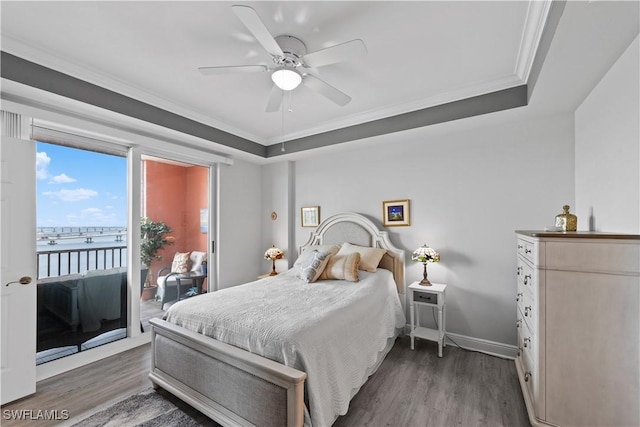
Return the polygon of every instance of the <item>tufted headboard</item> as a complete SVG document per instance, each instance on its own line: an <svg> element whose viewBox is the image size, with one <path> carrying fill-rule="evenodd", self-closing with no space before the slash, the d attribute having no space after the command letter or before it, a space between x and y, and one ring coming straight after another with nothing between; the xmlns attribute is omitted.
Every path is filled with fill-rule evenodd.
<svg viewBox="0 0 640 427"><path fill-rule="evenodd" d="M405 280L405 256L404 251L396 247L390 242L387 232L379 230L370 220L360 214L347 212L336 214L325 219L310 236L308 241L298 250L300 254L307 246L350 243L356 245L381 248L387 250L378 267L390 270L393 274L397 289L399 294L404 294Z"/></svg>

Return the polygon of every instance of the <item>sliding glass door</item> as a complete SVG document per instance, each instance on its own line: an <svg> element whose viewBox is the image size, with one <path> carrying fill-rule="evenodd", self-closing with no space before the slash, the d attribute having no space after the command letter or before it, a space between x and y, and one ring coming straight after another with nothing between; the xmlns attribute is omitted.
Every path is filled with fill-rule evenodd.
<svg viewBox="0 0 640 427"><path fill-rule="evenodd" d="M127 157L53 144L36 142L37 217L36 240L37 254L37 342L36 365L94 348L127 337L128 311L127 250Z"/></svg>
<svg viewBox="0 0 640 427"><path fill-rule="evenodd" d="M208 287L209 241L209 167L201 166L160 157L142 156L141 246L142 274L145 278L140 299L140 311L141 325L144 331L149 331L149 318L161 317L168 308L177 301L206 292Z"/></svg>

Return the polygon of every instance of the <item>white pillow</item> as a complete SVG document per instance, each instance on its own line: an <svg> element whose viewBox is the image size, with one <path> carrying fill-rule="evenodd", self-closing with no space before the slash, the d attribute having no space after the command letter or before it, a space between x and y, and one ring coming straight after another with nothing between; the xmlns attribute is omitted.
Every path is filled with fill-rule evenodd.
<svg viewBox="0 0 640 427"><path fill-rule="evenodd" d="M319 277L325 268L331 256L330 252L318 252L317 250L313 250L310 254L309 260L305 263L300 265L300 270L297 276L308 283L315 282Z"/></svg>
<svg viewBox="0 0 640 427"><path fill-rule="evenodd" d="M386 252L385 249L361 246L348 243L344 243L341 247L336 256L349 255L356 252L360 253L360 261L358 269L371 272L375 272L380 261Z"/></svg>

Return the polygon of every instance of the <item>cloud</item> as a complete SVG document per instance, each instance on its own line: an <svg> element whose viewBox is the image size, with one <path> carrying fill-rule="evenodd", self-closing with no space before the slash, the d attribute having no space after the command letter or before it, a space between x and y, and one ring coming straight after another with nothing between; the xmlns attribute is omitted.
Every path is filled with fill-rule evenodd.
<svg viewBox="0 0 640 427"><path fill-rule="evenodd" d="M52 198L56 198L62 201L68 202L72 202L89 199L98 196L98 192L97 191L89 189L80 188L76 189L64 189L57 191L46 191L41 194Z"/></svg>
<svg viewBox="0 0 640 427"><path fill-rule="evenodd" d="M37 179L46 179L49 175L48 171L48 167L51 162L51 158L47 154L46 152L36 152L36 175Z"/></svg>
<svg viewBox="0 0 640 427"><path fill-rule="evenodd" d="M71 213L66 215L67 221L72 224L80 224L103 225L115 225L116 221L118 218L115 213L104 213L102 209L96 208L86 208L77 213Z"/></svg>
<svg viewBox="0 0 640 427"><path fill-rule="evenodd" d="M53 177L50 181L50 183L54 183L58 184L65 183L71 183L76 181L76 179L70 177L63 173L61 174Z"/></svg>

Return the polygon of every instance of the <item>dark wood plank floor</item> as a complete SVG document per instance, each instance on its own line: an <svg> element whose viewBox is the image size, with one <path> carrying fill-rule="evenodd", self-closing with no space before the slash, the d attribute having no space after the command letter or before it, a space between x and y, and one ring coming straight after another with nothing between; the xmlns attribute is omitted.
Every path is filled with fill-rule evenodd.
<svg viewBox="0 0 640 427"><path fill-rule="evenodd" d="M450 346L445 347L442 359L437 356L437 342L416 340L415 351L410 350L410 339L405 337L397 340L396 344L376 373L372 376L351 401L349 412L334 423L334 427L385 426L530 426L514 363L511 359L507 360Z"/></svg>
<svg viewBox="0 0 640 427"><path fill-rule="evenodd" d="M516 374L514 362L449 346L445 349L443 358L437 358L437 343L417 340L415 352L410 350L408 337L399 339L379 369L353 398L348 414L338 418L334 427L376 426L530 426ZM2 412L19 409L42 410L68 410L72 419L65 421L13 421L2 419L2 426L43 427L71 424L151 386L147 374L150 364L150 345L145 345L38 383L36 394L2 407Z"/></svg>

